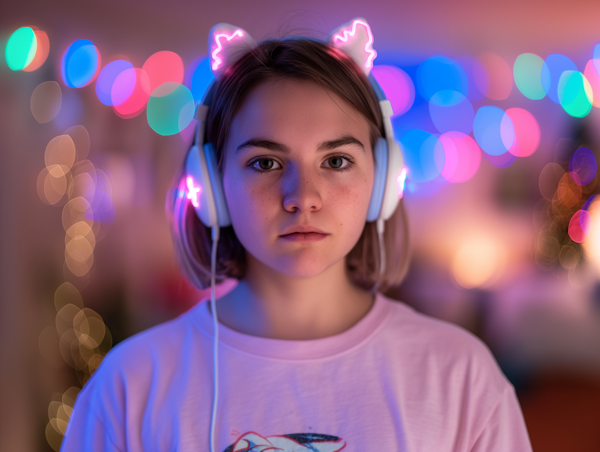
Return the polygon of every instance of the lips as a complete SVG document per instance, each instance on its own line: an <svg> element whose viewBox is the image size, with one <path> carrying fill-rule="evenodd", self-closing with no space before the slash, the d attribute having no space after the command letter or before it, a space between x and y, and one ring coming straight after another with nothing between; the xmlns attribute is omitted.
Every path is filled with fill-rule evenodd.
<svg viewBox="0 0 600 452"><path fill-rule="evenodd" d="M281 235L282 236L297 233L304 233L302 234L311 233L315 233L319 234L328 235L328 233L317 228L312 226L294 226L285 230Z"/></svg>
<svg viewBox="0 0 600 452"><path fill-rule="evenodd" d="M302 242L310 242L322 240L326 238L329 234L317 228L310 226L297 226L290 228L280 235L280 238L291 241Z"/></svg>
<svg viewBox="0 0 600 452"><path fill-rule="evenodd" d="M329 234L325 234L313 232L301 233L302 232L293 233L280 236L282 239L290 241L299 242L313 242L323 240L327 238Z"/></svg>

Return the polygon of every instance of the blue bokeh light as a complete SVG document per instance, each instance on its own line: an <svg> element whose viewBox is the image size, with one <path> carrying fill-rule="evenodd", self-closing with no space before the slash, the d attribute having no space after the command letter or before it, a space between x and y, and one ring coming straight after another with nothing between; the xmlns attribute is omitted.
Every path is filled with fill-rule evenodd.
<svg viewBox="0 0 600 452"><path fill-rule="evenodd" d="M419 93L425 100L430 101L434 94L440 91L445 90L457 91L466 97L469 91L469 83L467 75L462 66L455 61L449 58L440 55L436 55L426 60L418 67L416 76L417 88Z"/></svg>
<svg viewBox="0 0 600 452"><path fill-rule="evenodd" d="M100 54L98 50L90 40L77 40L71 44L63 56L61 64L61 73L63 81L67 86L75 88L80 88L92 82L98 72L100 65Z"/></svg>
<svg viewBox="0 0 600 452"><path fill-rule="evenodd" d="M562 74L566 71L577 71L577 68L574 62L566 56L561 54L551 54L544 60L544 73L546 70L550 77L544 77L542 81L544 89L551 100L557 104L561 104L558 94L558 85Z"/></svg>
<svg viewBox="0 0 600 452"><path fill-rule="evenodd" d="M429 110L433 123L440 133L452 131L458 131L467 134L471 133L474 117L474 110L470 101L462 94L456 91L443 90L433 95L429 104Z"/></svg>
<svg viewBox="0 0 600 452"><path fill-rule="evenodd" d="M515 137L514 127L510 118L502 109L492 106L483 106L477 112L473 124L473 133L478 144L485 153L496 156L503 154L512 147Z"/></svg>
<svg viewBox="0 0 600 452"><path fill-rule="evenodd" d="M419 129L412 129L403 135L400 141L403 148L405 163L408 168L408 179L413 182L420 183L433 180L439 176L444 168L445 156L443 147L439 140L435 135Z"/></svg>
<svg viewBox="0 0 600 452"><path fill-rule="evenodd" d="M214 76L210 67L210 59L206 56L202 56L193 61L187 69L186 72L184 81L185 85L189 88L192 93L195 102L200 103L206 91L214 79Z"/></svg>

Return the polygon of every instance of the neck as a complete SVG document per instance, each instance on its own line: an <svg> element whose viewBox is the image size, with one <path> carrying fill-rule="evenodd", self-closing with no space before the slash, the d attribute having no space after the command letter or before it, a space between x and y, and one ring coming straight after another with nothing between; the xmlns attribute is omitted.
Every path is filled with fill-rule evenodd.
<svg viewBox="0 0 600 452"><path fill-rule="evenodd" d="M255 336L292 340L310 340L335 335L347 330L365 316L373 304L374 297L353 285L347 275L343 259L317 276L306 278L291 277L266 266L250 256L246 277L229 293L217 301L217 307L220 322L239 332Z"/></svg>

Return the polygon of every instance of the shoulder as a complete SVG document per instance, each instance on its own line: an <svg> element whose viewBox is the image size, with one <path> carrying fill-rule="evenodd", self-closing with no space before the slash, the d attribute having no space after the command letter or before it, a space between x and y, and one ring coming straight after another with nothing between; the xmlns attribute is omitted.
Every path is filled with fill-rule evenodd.
<svg viewBox="0 0 600 452"><path fill-rule="evenodd" d="M104 358L101 364L86 386L94 387L97 391L104 387L110 387L113 391L121 386L125 392L127 386L138 384L144 385L149 384L151 378L165 378L177 371L183 361L183 355L190 352L190 348L198 345L198 336L203 336L196 327L192 318L194 308L174 319L147 329L128 338L117 344Z"/></svg>
<svg viewBox="0 0 600 452"><path fill-rule="evenodd" d="M465 379L472 381L484 381L495 388L499 394L504 391L508 383L487 345L477 337L460 326L419 313L412 308L401 302L383 297L390 305L390 312L383 335L388 343L406 359L413 361L422 369L436 369L435 375L445 378Z"/></svg>

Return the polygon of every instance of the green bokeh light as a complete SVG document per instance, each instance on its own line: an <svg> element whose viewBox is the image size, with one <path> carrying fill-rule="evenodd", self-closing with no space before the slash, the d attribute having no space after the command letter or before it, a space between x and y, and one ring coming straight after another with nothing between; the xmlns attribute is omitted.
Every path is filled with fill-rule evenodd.
<svg viewBox="0 0 600 452"><path fill-rule="evenodd" d="M518 56L513 67L513 74L516 85L523 95L532 100L538 100L544 98L547 94L543 86L549 86L550 78L550 72L548 67L544 64L544 60L537 55L529 53L525 53Z"/></svg>
<svg viewBox="0 0 600 452"><path fill-rule="evenodd" d="M589 82L581 72L573 71L565 71L561 76L558 85L558 94L559 100L564 110L570 115L574 117L584 117L590 112L593 101L593 94L591 86Z"/></svg>
<svg viewBox="0 0 600 452"><path fill-rule="evenodd" d="M190 90L183 85L172 82L168 82L161 85L154 90L148 101L147 108L147 117L148 123L153 130L161 135L172 135L180 132L190 123L193 118L195 106L193 96Z"/></svg>
<svg viewBox="0 0 600 452"><path fill-rule="evenodd" d="M21 70L29 65L35 56L37 49L37 39L32 28L28 27L21 27L12 34L7 43L5 50L5 55L7 63L10 69L14 71Z"/></svg>

